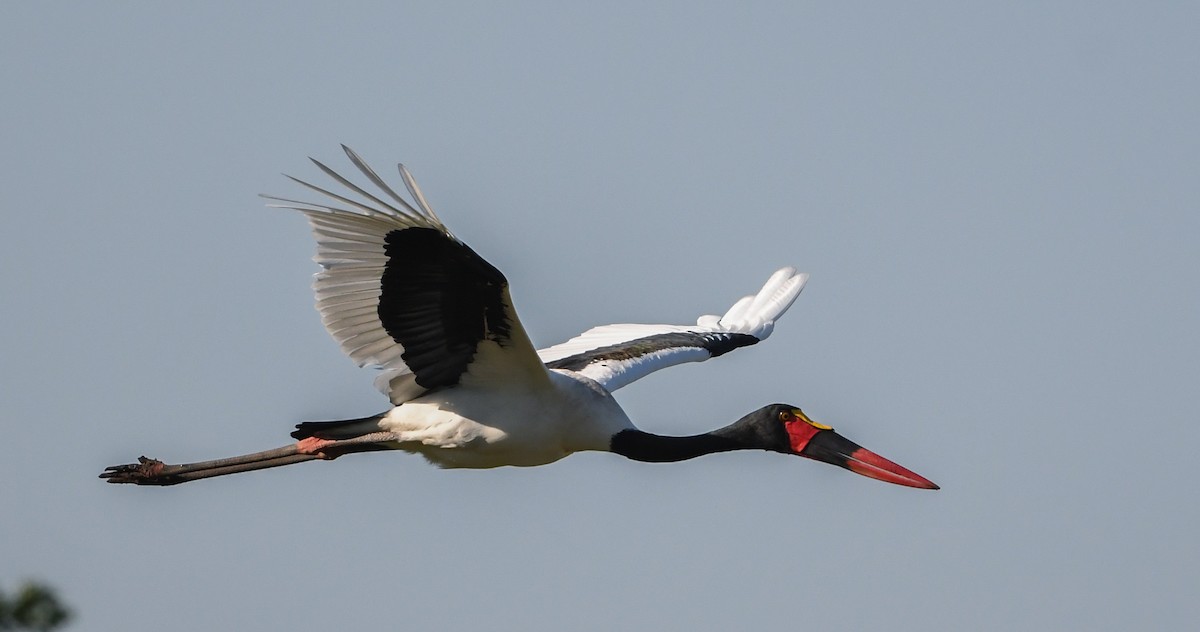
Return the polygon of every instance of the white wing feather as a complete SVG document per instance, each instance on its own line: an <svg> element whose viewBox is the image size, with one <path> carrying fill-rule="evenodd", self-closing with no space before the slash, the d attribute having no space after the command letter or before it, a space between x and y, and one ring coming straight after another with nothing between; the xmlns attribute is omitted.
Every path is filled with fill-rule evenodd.
<svg viewBox="0 0 1200 632"><path fill-rule="evenodd" d="M407 202L386 185L355 152L343 145L343 149L354 165L399 205L392 205L360 188L319 161L309 159L325 173L344 186L367 199L371 204L364 204L295 178L288 177L303 186L341 203L341 208L269 196L262 196L278 202L267 206L301 211L308 218L317 244L317 253L314 260L323 268L316 276L313 286L322 322L346 354L360 366L372 366L388 369L389 380L410 372L399 356L404 351L386 332L376 312L381 292L380 281L387 258L384 252L384 240L390 231L416 227L436 229L449 236L450 232L419 199L420 210ZM401 167L406 184L412 177Z"/></svg>
<svg viewBox="0 0 1200 632"><path fill-rule="evenodd" d="M380 280L386 263L385 236L396 229L431 228L458 242L434 212L405 166L397 166L406 188L415 204L408 202L382 180L355 152L342 146L352 162L391 202L359 187L320 162L312 160L327 175L366 201L357 201L294 178L296 182L339 203L334 206L263 196L280 203L269 206L298 210L307 216L318 245L315 261L322 267L314 283L318 310L328 331L356 364L384 369L375 383L396 405L420 394L426 389L416 384L413 373L401 358L404 349L388 335L377 314L381 291ZM542 363L570 362L574 370L613 390L657 370L685 362L700 361L729 350L768 338L776 320L788 309L803 288L809 276L786 267L773 274L757 294L740 299L722 316L702 315L694 326L619 324L596 327L568 341L536 352ZM517 347L532 349L509 303L509 318L514 328L511 336ZM526 367L520 351L497 366L508 371ZM663 334L682 334L665 340ZM648 345L644 339L658 336Z"/></svg>
<svg viewBox="0 0 1200 632"><path fill-rule="evenodd" d="M311 160L321 171L363 199L355 200L294 178L288 177L305 187L335 201L337 205L326 205L269 196L262 196L277 202L268 206L300 211L308 218L317 244L315 260L322 268L314 280L316 305L326 328L347 355L359 365L384 369L374 382L396 405L419 395L427 389L416 383L414 374L402 357L405 349L389 335L379 317L378 311L382 289L381 280L389 261L384 242L390 232L411 228L425 228L437 230L449 239L461 243L437 217L411 175L403 165L398 165L400 175L415 204L408 202L377 175L355 152L343 145L343 150L352 162L391 202L360 187L317 160ZM506 320L510 323L509 344L502 353L487 354L488 367L473 361L469 370L513 379L545 379L546 374L505 293Z"/></svg>
<svg viewBox="0 0 1200 632"><path fill-rule="evenodd" d="M582 360L589 354L608 348L610 357L600 357L585 366L573 370L595 380L611 391L660 369L686 362L703 361L713 356L705 347L690 344L654 349L645 353L621 353L624 345L633 351L635 341L665 334L695 334L695 339L715 339L723 334L742 334L752 336L759 341L764 340L772 333L775 321L793 304L809 277L789 267L779 270L772 275L757 294L740 299L722 316L702 315L694 326L652 324L616 324L597 327L565 342L539 351L540 358L547 363L559 362L568 363L574 356Z"/></svg>

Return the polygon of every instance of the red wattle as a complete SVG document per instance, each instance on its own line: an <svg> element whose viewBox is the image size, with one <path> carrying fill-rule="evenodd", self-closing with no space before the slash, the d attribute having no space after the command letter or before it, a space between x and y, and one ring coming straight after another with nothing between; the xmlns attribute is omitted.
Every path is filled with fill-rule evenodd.
<svg viewBox="0 0 1200 632"><path fill-rule="evenodd" d="M801 453L810 441L821 430L808 423L797 419L796 421L786 422L785 427L788 433L790 439L791 449L796 453Z"/></svg>

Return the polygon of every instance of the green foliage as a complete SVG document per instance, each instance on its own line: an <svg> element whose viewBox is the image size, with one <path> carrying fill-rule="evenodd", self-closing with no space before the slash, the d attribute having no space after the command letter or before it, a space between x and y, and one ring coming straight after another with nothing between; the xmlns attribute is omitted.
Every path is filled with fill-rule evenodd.
<svg viewBox="0 0 1200 632"><path fill-rule="evenodd" d="M69 621L71 613L58 599L52 588L32 582L27 582L18 589L15 595L9 596L0 591L0 630L31 630L39 632L45 632L59 628Z"/></svg>

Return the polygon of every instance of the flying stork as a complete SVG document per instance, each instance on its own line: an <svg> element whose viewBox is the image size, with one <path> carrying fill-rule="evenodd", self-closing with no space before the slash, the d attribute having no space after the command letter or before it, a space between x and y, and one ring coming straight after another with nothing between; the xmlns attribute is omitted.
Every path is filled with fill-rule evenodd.
<svg viewBox="0 0 1200 632"><path fill-rule="evenodd" d="M595 327L570 340L542 350L535 349L517 317L504 275L451 233L434 212L406 167L397 165L412 202L405 200L353 151L342 146L351 163L379 190L371 193L313 158L315 166L348 190L343 195L288 176L297 183L333 200L327 205L266 196L273 206L301 211L309 220L317 242L316 306L329 333L357 364L382 369L375 383L394 405L384 413L360 419L300 423L291 435L297 441L277 449L218 460L174 465L141 456L138 463L108 467L100 476L112 484L169 485L211 477L369 451L398 450L419 454L438 467L456 468L544 465L584 450L612 452L639 462L675 462L719 452L754 449L796 455L829 463L875 479L916 488L939 489L933 482L852 442L792 405L772 403L722 428L693 436L659 436L636 428L611 395L613 391L659 369L686 362L703 361L764 340L804 287L808 276L786 267L774 273L757 293L737 301L723 316L702 315L694 326L619 324Z"/></svg>

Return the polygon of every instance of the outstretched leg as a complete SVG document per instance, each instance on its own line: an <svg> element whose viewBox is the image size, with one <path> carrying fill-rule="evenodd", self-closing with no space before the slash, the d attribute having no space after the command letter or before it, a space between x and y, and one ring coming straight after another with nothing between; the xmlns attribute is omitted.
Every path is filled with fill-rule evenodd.
<svg viewBox="0 0 1200 632"><path fill-rule="evenodd" d="M170 485L217 476L282 466L317 459L331 460L343 454L391 449L395 448L396 436L392 433L379 432L343 440L332 440L309 437L294 444L271 450L222 459L177 465L169 465L157 460L141 456L138 463L107 467L100 477L111 483L131 483L141 485Z"/></svg>

